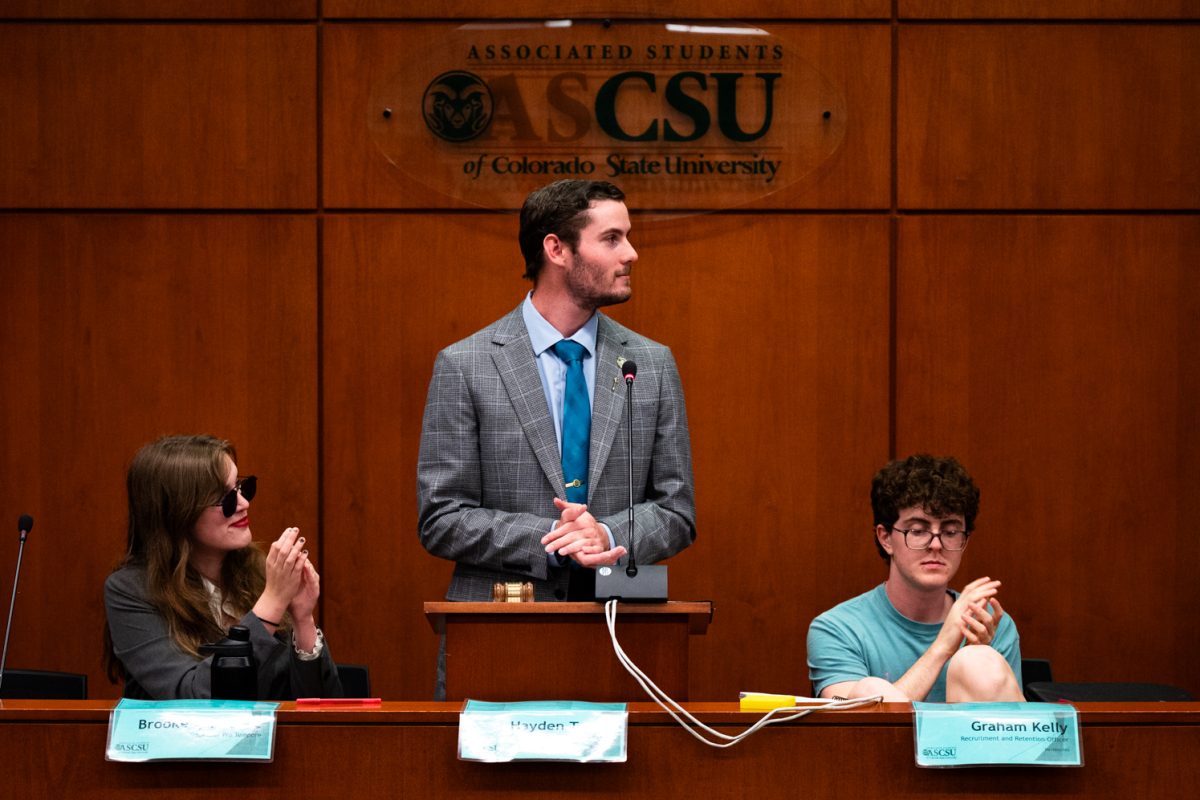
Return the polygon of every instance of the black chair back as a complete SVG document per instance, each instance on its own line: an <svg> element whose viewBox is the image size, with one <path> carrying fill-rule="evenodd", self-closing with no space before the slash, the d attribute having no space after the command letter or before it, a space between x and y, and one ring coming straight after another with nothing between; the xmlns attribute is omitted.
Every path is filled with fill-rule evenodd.
<svg viewBox="0 0 1200 800"><path fill-rule="evenodd" d="M367 698L372 696L370 682L369 669L367 665L355 664L337 664L338 675L343 688L344 696L350 698Z"/></svg>
<svg viewBox="0 0 1200 800"><path fill-rule="evenodd" d="M1051 666L1049 659L1029 658L1022 658L1021 664L1022 670L1022 690L1028 700L1034 700L1030 693L1030 685L1034 683L1047 683L1053 681Z"/></svg>

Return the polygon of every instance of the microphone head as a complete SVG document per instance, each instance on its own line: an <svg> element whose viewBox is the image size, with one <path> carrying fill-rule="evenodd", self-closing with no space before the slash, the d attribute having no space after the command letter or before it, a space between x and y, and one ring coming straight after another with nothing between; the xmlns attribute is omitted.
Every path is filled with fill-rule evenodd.
<svg viewBox="0 0 1200 800"><path fill-rule="evenodd" d="M19 519L18 527L20 533L27 533L32 529L33 523L33 518L27 514L22 514Z"/></svg>
<svg viewBox="0 0 1200 800"><path fill-rule="evenodd" d="M635 362L631 360L627 360L623 362L621 369L626 382L632 382L636 376L637 370L637 366Z"/></svg>

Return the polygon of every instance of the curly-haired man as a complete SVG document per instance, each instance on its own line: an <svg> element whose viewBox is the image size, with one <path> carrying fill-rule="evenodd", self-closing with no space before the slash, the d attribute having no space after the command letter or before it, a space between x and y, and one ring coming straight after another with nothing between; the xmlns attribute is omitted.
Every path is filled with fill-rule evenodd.
<svg viewBox="0 0 1200 800"><path fill-rule="evenodd" d="M808 635L808 660L814 692L821 697L863 697L881 695L885 701L1022 701L1019 639L1015 624L997 600L1001 582L985 576L971 581L959 593L949 589L974 528L980 494L969 474L955 459L916 455L887 464L874 478L871 491L875 545L888 566L888 578L882 584L821 614L811 624Z"/></svg>

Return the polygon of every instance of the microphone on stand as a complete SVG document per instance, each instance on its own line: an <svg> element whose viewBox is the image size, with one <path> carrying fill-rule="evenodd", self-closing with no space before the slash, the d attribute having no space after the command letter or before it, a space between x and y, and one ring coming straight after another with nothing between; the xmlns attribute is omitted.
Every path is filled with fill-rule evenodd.
<svg viewBox="0 0 1200 800"><path fill-rule="evenodd" d="M629 524L628 543L628 562L624 569L619 566L604 566L596 568L596 601L602 601L614 598L627 601L650 602L665 602L668 598L667 569L666 565L637 566L636 557L634 521L633 410L632 390L637 371L636 363L627 359L621 366L626 385L626 419L628 434L628 520Z"/></svg>
<svg viewBox="0 0 1200 800"><path fill-rule="evenodd" d="M633 420L632 395L633 385L637 371L637 366L635 362L628 360L622 364L622 372L626 385L628 432L628 450L627 457L628 489L629 557L626 573L630 578L636 577L638 572L635 555L633 465Z"/></svg>
<svg viewBox="0 0 1200 800"><path fill-rule="evenodd" d="M11 599L4 639L3 651L0 655L0 688L2 688L3 677L7 656L9 637L11 630L12 619L20 573L23 551L27 536L33 525L33 518L27 514L21 514L18 524L19 532L19 547Z"/></svg>

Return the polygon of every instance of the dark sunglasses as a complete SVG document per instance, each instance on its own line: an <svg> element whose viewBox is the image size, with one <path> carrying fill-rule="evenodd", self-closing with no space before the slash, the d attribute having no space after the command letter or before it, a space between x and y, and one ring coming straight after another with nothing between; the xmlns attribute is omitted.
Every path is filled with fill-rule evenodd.
<svg viewBox="0 0 1200 800"><path fill-rule="evenodd" d="M238 492L248 501L252 501L256 493L256 476L251 475L242 479L220 499L222 500L212 505L221 507L223 514L226 518L232 517L236 512L238 504Z"/></svg>

